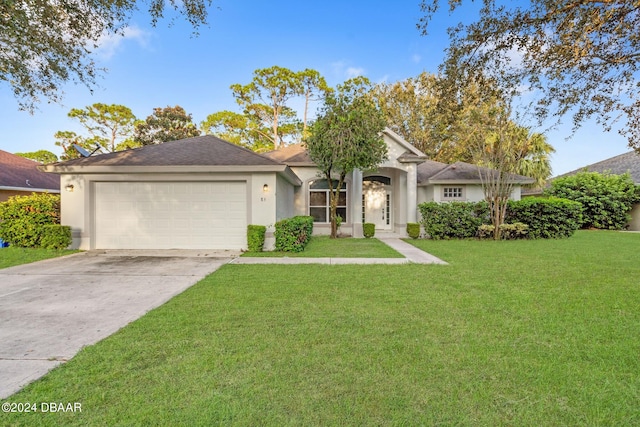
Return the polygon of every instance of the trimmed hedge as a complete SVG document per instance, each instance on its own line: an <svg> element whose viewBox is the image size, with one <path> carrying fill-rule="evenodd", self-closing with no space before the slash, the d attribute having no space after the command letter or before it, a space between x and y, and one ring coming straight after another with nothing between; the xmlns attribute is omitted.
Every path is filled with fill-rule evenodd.
<svg viewBox="0 0 640 427"><path fill-rule="evenodd" d="M530 197L532 198L525 198L519 201L509 201L507 208L506 219L507 222L520 222L528 225L528 237L533 239L540 238L564 238L572 236L577 229L579 229L582 222L582 207L580 203L570 200L552 197L550 198Z"/></svg>
<svg viewBox="0 0 640 427"><path fill-rule="evenodd" d="M420 224L418 223L407 223L406 227L406 231L408 236L413 239L416 239L420 237Z"/></svg>
<svg viewBox="0 0 640 427"><path fill-rule="evenodd" d="M60 220L60 196L46 193L34 193L27 196L13 196L4 202L0 203L0 238L13 246L22 247L40 247L42 243L43 231L43 226L59 224Z"/></svg>
<svg viewBox="0 0 640 427"><path fill-rule="evenodd" d="M247 236L248 250L252 252L262 252L264 247L266 231L266 226L258 225L247 225Z"/></svg>
<svg viewBox="0 0 640 427"><path fill-rule="evenodd" d="M313 231L313 217L309 216L296 216L291 218L280 220L275 225L275 247L277 251L292 252L299 252L303 251L311 236Z"/></svg>
<svg viewBox="0 0 640 427"><path fill-rule="evenodd" d="M371 238L375 236L375 224L371 223L364 223L363 226L363 234L365 238Z"/></svg>
<svg viewBox="0 0 640 427"><path fill-rule="evenodd" d="M54 224L52 225L46 225L42 227L41 247L47 249L57 249L55 250L65 249L71 245L72 241L71 227Z"/></svg>
<svg viewBox="0 0 640 427"><path fill-rule="evenodd" d="M452 202L444 203L430 202L420 203L418 207L422 218L421 223L427 235L433 239L472 238L476 236L479 226L489 222L489 214L487 202Z"/></svg>
<svg viewBox="0 0 640 427"><path fill-rule="evenodd" d="M527 198L517 201L509 201L504 224L501 231L505 234L505 238L561 238L570 237L580 226L582 220L580 203L565 199L553 198ZM418 206L422 217L421 222L427 235L433 239L472 238L477 236L483 238L492 235L493 227L490 223L488 204L483 202L457 202L441 203L431 202L423 203Z"/></svg>

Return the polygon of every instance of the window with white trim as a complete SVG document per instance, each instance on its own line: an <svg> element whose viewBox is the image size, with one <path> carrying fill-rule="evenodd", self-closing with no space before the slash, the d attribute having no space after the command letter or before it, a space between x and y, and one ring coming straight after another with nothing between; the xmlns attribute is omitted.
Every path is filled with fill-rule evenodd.
<svg viewBox="0 0 640 427"><path fill-rule="evenodd" d="M446 200L459 200L463 199L464 195L463 191L463 187L443 187L443 199Z"/></svg>
<svg viewBox="0 0 640 427"><path fill-rule="evenodd" d="M309 215L313 217L316 223L330 223L330 192L327 180L321 179L309 182ZM347 217L347 200L346 183L343 183L339 195L337 207L337 213L346 223ZM335 190L339 182L335 180L331 183Z"/></svg>

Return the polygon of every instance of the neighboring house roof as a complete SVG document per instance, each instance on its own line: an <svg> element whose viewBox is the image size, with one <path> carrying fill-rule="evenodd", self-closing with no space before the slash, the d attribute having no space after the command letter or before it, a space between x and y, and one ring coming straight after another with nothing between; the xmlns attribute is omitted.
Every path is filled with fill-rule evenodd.
<svg viewBox="0 0 640 427"><path fill-rule="evenodd" d="M57 176L48 174L43 172L38 169L39 163L5 151L0 150L0 190L27 191L33 191L40 192L44 191L59 192L60 188L60 181Z"/></svg>
<svg viewBox="0 0 640 427"><path fill-rule="evenodd" d="M629 172L633 180L636 184L640 184L640 154L634 151L624 153L601 161L558 176L552 179L573 175L586 170L589 171L603 173L608 172L612 174L623 174Z"/></svg>
<svg viewBox="0 0 640 427"><path fill-rule="evenodd" d="M463 162L456 162L450 165L433 161L426 161L418 166L418 185L441 184L451 184L455 183L462 184L466 183L473 184L482 184L480 170L484 173L491 172L486 168L480 168L475 165ZM534 179L520 175L514 174L509 174L514 184L530 184L534 182Z"/></svg>

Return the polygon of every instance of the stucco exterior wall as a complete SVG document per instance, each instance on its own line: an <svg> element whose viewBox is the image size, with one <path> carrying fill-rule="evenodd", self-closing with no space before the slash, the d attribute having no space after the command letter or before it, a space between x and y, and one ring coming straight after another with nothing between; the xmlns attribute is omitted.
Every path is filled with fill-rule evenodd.
<svg viewBox="0 0 640 427"><path fill-rule="evenodd" d="M294 216L294 186L286 180L280 176L277 176L276 183L276 221Z"/></svg>
<svg viewBox="0 0 640 427"><path fill-rule="evenodd" d="M628 225L628 229L631 231L640 231L640 202L639 204L635 204L630 212L631 218L631 220Z"/></svg>
<svg viewBox="0 0 640 427"><path fill-rule="evenodd" d="M436 202L443 202L448 201L443 198L443 189L446 187L463 187L463 198L459 201L476 202L484 200L484 193L481 184L451 184L435 184L418 187L418 204L425 202L435 201ZM521 185L514 185L510 198L513 200L521 200Z"/></svg>

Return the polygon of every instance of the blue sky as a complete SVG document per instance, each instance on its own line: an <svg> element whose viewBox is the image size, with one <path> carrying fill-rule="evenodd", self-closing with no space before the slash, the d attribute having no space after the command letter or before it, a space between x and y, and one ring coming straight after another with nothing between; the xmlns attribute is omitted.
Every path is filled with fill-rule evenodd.
<svg viewBox="0 0 640 427"><path fill-rule="evenodd" d="M419 0L399 0L392 2L339 1L305 2L290 0L259 2L236 0L218 0L210 10L209 26L201 28L199 37L193 37L191 27L183 21L166 19L151 28L147 14L141 13L134 15L124 37L105 38L95 56L100 66L108 69L98 80L98 86L92 94L83 86L69 84L64 89L63 105L43 103L33 115L19 110L8 85L0 85L0 101L2 105L0 149L11 152L34 151L43 148L60 155L60 149L54 145L54 132L61 130L83 131L78 123L66 116L71 108L81 108L97 102L120 104L130 107L138 118L144 119L157 107L180 105L199 123L212 113L222 110L239 111L228 86L235 83L249 84L254 70L277 65L297 71L307 68L317 69L332 87L355 75L365 75L374 82L392 82L416 76L423 71L436 72L448 43L445 28L471 15L441 13L433 23L428 36L421 36L415 25L420 17ZM626 140L614 132L606 133L593 123L587 123L568 141L572 129L567 125L547 134L549 142L558 150L551 161L555 175L629 151Z"/></svg>

